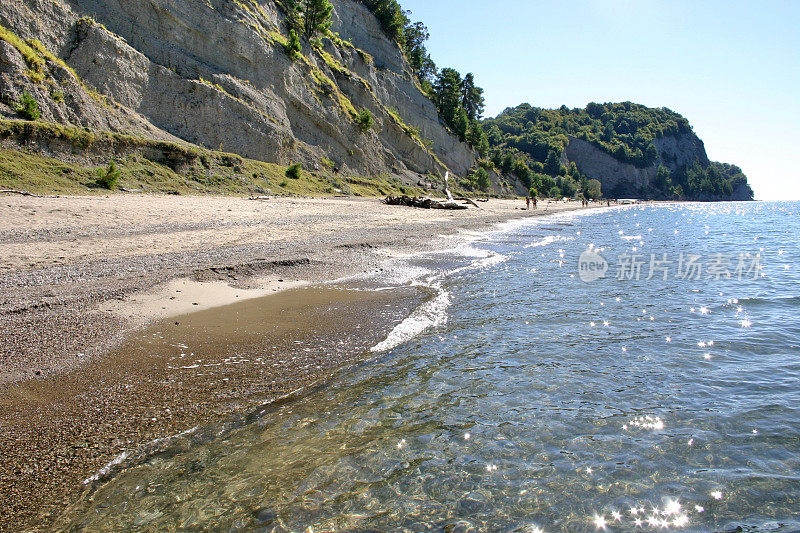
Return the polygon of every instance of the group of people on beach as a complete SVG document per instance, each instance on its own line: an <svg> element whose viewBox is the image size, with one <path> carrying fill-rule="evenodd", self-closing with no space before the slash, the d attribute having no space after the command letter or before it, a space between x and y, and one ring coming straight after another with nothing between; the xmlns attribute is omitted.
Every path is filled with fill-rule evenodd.
<svg viewBox="0 0 800 533"><path fill-rule="evenodd" d="M537 198L534 196L526 196L526 209L530 210L532 205L534 209L537 209ZM581 203L582 207L589 207L591 202L592 201L581 196ZM611 201L610 199L606 201L607 206L611 206ZM602 206L602 201L598 200L598 204ZM615 199L613 203L618 203Z"/></svg>

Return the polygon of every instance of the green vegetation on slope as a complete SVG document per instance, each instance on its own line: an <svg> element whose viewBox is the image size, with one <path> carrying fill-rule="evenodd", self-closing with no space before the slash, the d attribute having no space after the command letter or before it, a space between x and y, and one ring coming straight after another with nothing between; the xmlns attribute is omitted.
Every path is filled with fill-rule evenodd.
<svg viewBox="0 0 800 533"><path fill-rule="evenodd" d="M327 75L308 56L303 54L299 34L303 35L311 46L310 54L316 54L324 63L336 79L342 77L360 84L365 90L371 94L382 111L387 114L395 125L436 160L441 163L431 149L431 143L422 138L419 131L405 123L396 109L386 107L379 100L369 82L351 71L324 49L323 38L330 39L340 50L353 49L367 62L374 61L371 56L330 30L332 11L332 6L328 0L276 0L276 3L285 15L289 38L285 37L280 31L269 31L269 38L281 45L292 60L302 62L310 73L321 95L331 98L338 107L343 116L349 117L360 133L367 133L372 129L375 123L372 112L365 108L356 109L349 97L343 92L336 81ZM246 4L241 4L242 8L249 13L253 13Z"/></svg>
<svg viewBox="0 0 800 533"><path fill-rule="evenodd" d="M4 40L19 51L29 68L27 73L31 80L38 82L42 81L45 76L44 71L45 65L45 61L31 44L27 43L13 32L0 25L0 40Z"/></svg>
<svg viewBox="0 0 800 533"><path fill-rule="evenodd" d="M692 133L688 119L666 108L651 108L630 102L600 104L590 103L583 109L570 109L565 106L557 109L544 109L525 104L507 109L496 118L482 121L487 133L492 161L504 172L516 175L521 181L541 194L549 196L571 196L578 191L589 192L587 179L573 163L565 167L562 157L570 136L583 139L621 162L640 168L652 167L659 162L659 154L654 141L659 138ZM697 160L692 166L678 168L674 173L660 164L652 188L640 194L653 198L724 199L738 192L739 196L752 196L745 176L738 167L715 163L708 167Z"/></svg>
<svg viewBox="0 0 800 533"><path fill-rule="evenodd" d="M297 168L296 179L286 179L287 167L243 158L235 154L202 149L185 145L106 132L91 132L50 123L0 120L0 141L11 141L16 145L25 146L46 145L49 152L83 153L85 161L96 161L108 157L100 164L66 162L19 149L0 149L0 189L12 189L35 193L82 194L107 193L110 188L158 193L247 195L252 193L294 196L322 196L336 194L359 196L382 196L388 194L419 194L416 188L404 186L400 180L384 177L367 178L338 176L329 171L307 172Z"/></svg>
<svg viewBox="0 0 800 533"><path fill-rule="evenodd" d="M666 136L692 132L689 122L682 116L666 108L651 108L630 102L601 104L591 103L584 109L569 109L564 106L558 109L542 109L525 104L507 109L495 119L483 121L491 146L512 148L529 155L533 161L545 163L553 151L559 156L567 144L567 136L574 136L589 142L623 162L642 168L652 165L659 157L653 139Z"/></svg>
<svg viewBox="0 0 800 533"><path fill-rule="evenodd" d="M744 195L753 198L753 192L748 183L747 178L738 166L725 163L712 162L709 166L704 168L697 163L685 172L685 183L688 194L691 198L710 199L723 199L728 198L740 189L744 191Z"/></svg>

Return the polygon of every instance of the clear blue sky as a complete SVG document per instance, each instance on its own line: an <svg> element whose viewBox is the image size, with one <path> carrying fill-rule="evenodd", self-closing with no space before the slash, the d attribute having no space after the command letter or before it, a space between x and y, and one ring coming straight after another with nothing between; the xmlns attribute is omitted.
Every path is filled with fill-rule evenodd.
<svg viewBox="0 0 800 533"><path fill-rule="evenodd" d="M486 116L495 116L505 108L525 102L542 107L584 107L589 101L604 102L632 101L655 107L666 106L686 116L705 143L710 159L739 164L750 179L758 199L800 199L800 17L800 0L551 0L545 1L483 0L400 0L401 5L428 26L432 37L427 45L437 65L475 74L477 84L485 88Z"/></svg>

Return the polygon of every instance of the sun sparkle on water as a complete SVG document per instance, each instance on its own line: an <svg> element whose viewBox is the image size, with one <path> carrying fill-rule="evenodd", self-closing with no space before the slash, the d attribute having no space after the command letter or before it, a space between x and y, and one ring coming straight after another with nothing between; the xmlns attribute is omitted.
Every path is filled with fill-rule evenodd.
<svg viewBox="0 0 800 533"><path fill-rule="evenodd" d="M738 519L757 505L737 495L760 492L762 501L774 495L747 481L747 465L734 457L762 450L775 431L774 420L757 417L724 418L739 373L744 373L740 348L753 341L750 319L757 321L757 333L768 332L770 318L764 315L765 303L754 297L751 285L710 287L705 281L679 290L650 281L631 290L610 279L580 290L595 291L592 308L565 289L575 250L565 243L566 257L558 257L551 245L543 261L537 252L523 258L540 264L539 275L530 276L530 264L523 262L518 269L527 280L505 301L501 282L491 286L497 290L470 293L472 280L454 282L453 295L465 287L467 296L493 297L497 302L480 301L480 311L453 306L454 321L400 349L390 365L378 364L379 386L344 380L342 408L326 423L342 428L348 451L309 471L305 479L313 490L334 482L346 485L331 498L376 506L376 511L402 507L401 493L450 510L475 504L469 493L480 484L484 508L506 514L513 531L542 532L530 519L553 530L663 531L684 529L711 531L715 524ZM375 478L414 466L389 482L391 490L346 492L353 461L368 467ZM509 316L490 314L499 302L520 312L512 331L487 341L486 335ZM374 431L388 431L379 451L356 440L370 438ZM545 299L562 314L537 313L539 301ZM681 220L683 235L699 236L693 221ZM419 472L436 482L432 493L416 479ZM663 225L648 238L648 247L664 235ZM628 246L610 244L607 259ZM711 471L696 466L709 460L720 464ZM742 479L727 492L730 472ZM438 515L428 520L431 528L449 518ZM553 291L548 275L566 281ZM590 227L582 239L601 242ZM684 239L671 237L672 224L666 232L669 246ZM279 437L296 435L276 425ZM361 516L346 509L338 517ZM439 480L458 488L441 490ZM308 501L327 514L321 501ZM785 495L787 487L776 484L775 491ZM289 506L280 516L290 516L295 509ZM393 377L398 367L403 371L401 380ZM562 494L565 484L576 494ZM535 305L523 298L533 293ZM460 330L459 317L469 326ZM780 361L770 361L771 372Z"/></svg>

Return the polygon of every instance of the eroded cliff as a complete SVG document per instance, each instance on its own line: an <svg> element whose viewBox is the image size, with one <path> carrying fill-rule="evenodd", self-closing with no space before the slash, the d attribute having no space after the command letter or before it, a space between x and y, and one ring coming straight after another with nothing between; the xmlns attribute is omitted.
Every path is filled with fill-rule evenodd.
<svg viewBox="0 0 800 533"><path fill-rule="evenodd" d="M463 176L475 162L474 152L441 125L435 106L422 92L400 48L386 37L376 19L364 6L350 0L334 1L333 33L314 46L304 41L302 52L293 57L285 51L287 35L285 15L277 1L210 0L205 2L176 2L168 0L28 0L1 4L0 21L6 32L21 39L22 47L3 39L0 44L0 116L19 119L15 104L26 90L38 102L42 120L169 141L181 141L254 159L282 164L301 161L308 169L328 164L349 175L396 175L411 183L429 174L443 174L446 169ZM354 123L360 110L369 110L376 124L364 133ZM35 58L25 52L31 45Z"/></svg>
<svg viewBox="0 0 800 533"><path fill-rule="evenodd" d="M649 197L649 191L653 189L658 167L662 164L674 174L698 161L703 166L709 166L709 160L703 143L693 132L656 138L653 142L658 153L655 162L645 167L639 167L619 160L591 143L571 135L564 152L567 162L574 162L581 173L592 179L596 179L600 181L606 194L612 197Z"/></svg>

